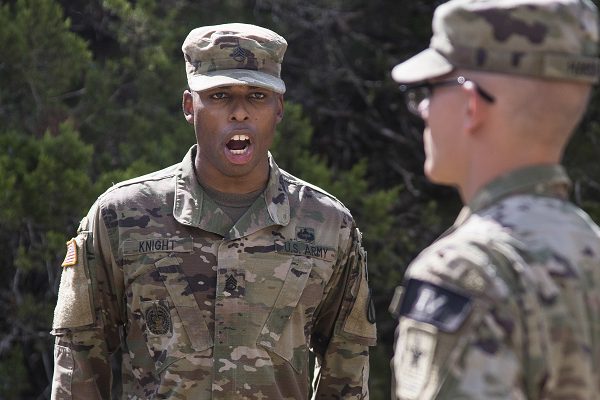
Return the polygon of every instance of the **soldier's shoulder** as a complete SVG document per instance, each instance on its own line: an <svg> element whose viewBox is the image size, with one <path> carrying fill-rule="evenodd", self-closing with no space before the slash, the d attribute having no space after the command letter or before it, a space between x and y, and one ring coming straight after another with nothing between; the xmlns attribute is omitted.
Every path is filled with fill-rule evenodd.
<svg viewBox="0 0 600 400"><path fill-rule="evenodd" d="M288 193L298 201L307 200L313 200L322 207L337 211L350 217L351 217L351 211L336 197L320 187L297 177L281 169L281 177L288 187Z"/></svg>
<svg viewBox="0 0 600 400"><path fill-rule="evenodd" d="M507 283L499 272L508 261L505 257L498 257L499 249L506 249L510 253L518 243L505 231L495 221L477 216L472 216L467 222L450 234L440 239L422 251L409 267L407 272L406 277L428 282L475 296L490 296L494 298L505 298L508 293Z"/></svg>
<svg viewBox="0 0 600 400"><path fill-rule="evenodd" d="M547 254L559 254L564 258L577 258L590 249L597 248L600 244L600 229L586 213L574 204L564 199L559 198L528 195L520 195L505 199L487 210L484 216L490 217L507 230L522 243L529 257L544 259Z"/></svg>
<svg viewBox="0 0 600 400"><path fill-rule="evenodd" d="M99 196L98 203L102 203L111 200L125 200L129 198L135 197L143 191L147 196L148 189L155 190L158 188L165 190L174 190L174 185L172 180L175 176L179 168L179 163L166 168L136 177L126 180L114 184Z"/></svg>
<svg viewBox="0 0 600 400"><path fill-rule="evenodd" d="M565 199L553 197L530 195L525 194L508 197L500 201L485 211L485 215L488 215L497 220L500 224L521 229L527 228L541 233L545 232L549 233L553 231L565 231L566 228L571 229L593 229L597 228L589 216L584 211L574 204Z"/></svg>

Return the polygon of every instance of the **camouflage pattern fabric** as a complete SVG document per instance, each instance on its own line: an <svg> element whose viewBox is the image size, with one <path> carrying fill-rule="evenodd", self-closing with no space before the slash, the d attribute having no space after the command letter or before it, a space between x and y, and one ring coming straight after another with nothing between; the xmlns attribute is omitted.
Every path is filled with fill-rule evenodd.
<svg viewBox="0 0 600 400"><path fill-rule="evenodd" d="M368 399L368 347L376 343L375 325L367 320L368 289L365 253L361 246L361 236L348 210L337 199L279 169L271 158L269 182L264 193L235 224L203 192L193 173L194 146L179 165L116 185L101 196L84 219L75 242L77 263L63 267L59 297L55 312L53 332L56 336L55 370L52 394L53 399L109 399L111 395L111 354L123 350L123 399L309 399L309 350L316 354L314 398Z"/></svg>
<svg viewBox="0 0 600 400"><path fill-rule="evenodd" d="M456 68L521 75L546 79L555 79L591 83L598 82L600 77L600 60L598 54L599 31L597 9L591 0L452 0L440 5L434 12L432 27L433 33L429 48L395 67L392 72L393 80L402 83L419 82L449 73Z"/></svg>
<svg viewBox="0 0 600 400"><path fill-rule="evenodd" d="M230 23L221 25L205 26L192 30L185 39L182 48L186 64L186 72L190 89L196 91L202 91L213 87L231 85L251 85L266 88L277 93L284 93L286 89L285 84L281 78L281 65L287 46L287 42L283 37L268 29L256 25L237 23Z"/></svg>
<svg viewBox="0 0 600 400"><path fill-rule="evenodd" d="M569 180L561 166L535 166L516 171L499 178L481 190L459 217L454 227L418 256L407 270L404 287L398 290L390 309L399 317L393 362L395 386L392 393L398 399L558 399L581 400L600 399L600 230L583 211L566 200Z"/></svg>

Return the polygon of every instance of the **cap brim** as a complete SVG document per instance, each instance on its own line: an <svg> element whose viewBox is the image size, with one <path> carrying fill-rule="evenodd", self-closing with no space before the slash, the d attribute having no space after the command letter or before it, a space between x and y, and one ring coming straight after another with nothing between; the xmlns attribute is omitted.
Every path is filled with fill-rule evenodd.
<svg viewBox="0 0 600 400"><path fill-rule="evenodd" d="M391 74L395 82L402 83L414 83L423 81L444 75L452 71L454 67L442 54L433 49L429 48L425 50L393 68Z"/></svg>
<svg viewBox="0 0 600 400"><path fill-rule="evenodd" d="M268 89L281 94L285 93L286 89L285 84L281 79L263 72L245 69L231 69L227 70L219 70L200 75L188 75L188 82L189 88L194 91L202 91L213 88L222 86L243 85L254 86Z"/></svg>

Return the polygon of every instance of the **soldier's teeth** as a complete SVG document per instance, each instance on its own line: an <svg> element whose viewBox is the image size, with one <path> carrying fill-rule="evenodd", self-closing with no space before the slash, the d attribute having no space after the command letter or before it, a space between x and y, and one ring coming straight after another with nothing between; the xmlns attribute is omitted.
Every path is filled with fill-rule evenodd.
<svg viewBox="0 0 600 400"><path fill-rule="evenodd" d="M237 155L242 154L246 152L246 149L241 149L243 150L230 150L230 152Z"/></svg>
<svg viewBox="0 0 600 400"><path fill-rule="evenodd" d="M245 135L233 135L235 136L231 139L233 140L240 141L249 140L249 136Z"/></svg>

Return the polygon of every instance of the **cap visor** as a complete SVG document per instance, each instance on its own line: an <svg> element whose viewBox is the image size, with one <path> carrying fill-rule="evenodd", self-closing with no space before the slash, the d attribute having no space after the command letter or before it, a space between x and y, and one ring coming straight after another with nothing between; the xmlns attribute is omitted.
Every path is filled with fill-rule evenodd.
<svg viewBox="0 0 600 400"><path fill-rule="evenodd" d="M428 48L404 62L395 66L392 70L391 75L395 82L402 83L414 83L423 81L444 75L452 71L454 67L445 57L434 49Z"/></svg>
<svg viewBox="0 0 600 400"><path fill-rule="evenodd" d="M196 91L202 91L221 86L243 85L254 86L268 89L281 94L285 93L286 89L285 84L280 78L258 71L243 69L231 69L229 70L221 70L210 72L205 75L194 75L188 76L188 84L191 90Z"/></svg>

